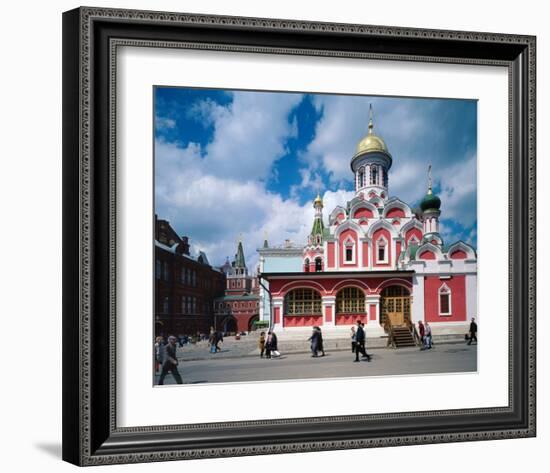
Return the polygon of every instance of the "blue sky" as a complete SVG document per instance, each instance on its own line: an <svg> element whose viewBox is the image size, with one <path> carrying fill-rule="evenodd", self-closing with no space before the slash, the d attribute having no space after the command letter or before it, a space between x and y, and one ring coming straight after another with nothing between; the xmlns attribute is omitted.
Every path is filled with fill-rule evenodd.
<svg viewBox="0 0 550 473"><path fill-rule="evenodd" d="M155 210L159 217L169 220L179 235L189 235L193 251L206 251L212 265L220 265L235 252L236 241L242 237L250 267L258 260L256 250L267 236L270 244L277 245L288 239L296 243L304 243L310 230L313 216L312 201L319 189L325 201L325 221L332 209L353 197L353 176L349 165L357 143L367 131L369 104L374 108L374 131L385 140L394 161L389 176L389 192L415 207L426 192L428 163L432 165L433 188L442 200L441 231L445 244L461 239L477 246L477 212L476 177L477 157L477 102L470 100L430 99L243 91L157 87L155 93Z"/></svg>

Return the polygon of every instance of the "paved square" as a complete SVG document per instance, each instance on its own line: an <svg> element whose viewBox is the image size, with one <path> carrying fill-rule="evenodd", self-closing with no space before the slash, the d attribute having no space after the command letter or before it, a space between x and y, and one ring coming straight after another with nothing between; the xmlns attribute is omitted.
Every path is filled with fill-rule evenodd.
<svg viewBox="0 0 550 473"><path fill-rule="evenodd" d="M437 345L431 350L421 351L417 348L387 349L374 349L369 352L374 356L371 362L362 361L357 363L353 362L355 355L348 351L340 351L328 352L325 357L312 358L310 354L300 353L282 354L280 358L271 359L249 356L237 358L218 358L213 354L209 360L180 361L178 368L185 384L243 382L299 379L404 375L472 372L477 370L477 346L462 344ZM165 380L165 384L175 384L173 377L169 374ZM158 375L155 375L155 384L158 384Z"/></svg>

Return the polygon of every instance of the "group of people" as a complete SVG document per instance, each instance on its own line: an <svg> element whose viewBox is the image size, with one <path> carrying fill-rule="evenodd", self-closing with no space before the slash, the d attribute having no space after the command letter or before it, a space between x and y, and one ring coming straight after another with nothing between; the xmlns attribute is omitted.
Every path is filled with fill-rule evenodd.
<svg viewBox="0 0 550 473"><path fill-rule="evenodd" d="M364 323L360 320L356 320L356 327L352 326L351 331L351 345L352 353L355 353L355 357L354 362L359 362L359 354L370 363L372 356L366 352L366 337L364 329Z"/></svg>
<svg viewBox="0 0 550 473"><path fill-rule="evenodd" d="M280 353L278 350L278 342L276 334L271 330L266 334L263 330L260 334L258 343L258 347L260 351L260 357L262 358L271 359L275 357L279 357Z"/></svg>

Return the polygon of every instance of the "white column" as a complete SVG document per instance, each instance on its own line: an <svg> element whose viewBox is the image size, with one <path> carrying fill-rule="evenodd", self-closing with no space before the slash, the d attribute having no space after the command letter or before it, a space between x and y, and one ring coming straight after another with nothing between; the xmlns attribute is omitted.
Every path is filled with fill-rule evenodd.
<svg viewBox="0 0 550 473"><path fill-rule="evenodd" d="M333 296L323 296L322 299L323 327L335 327L335 302L336 298ZM330 316L330 320L327 320L327 308L329 308Z"/></svg>
<svg viewBox="0 0 550 473"><path fill-rule="evenodd" d="M469 321L472 317L476 317L476 322L479 321L479 315L477 312L477 274L467 274L465 277L466 301L466 320Z"/></svg>
<svg viewBox="0 0 550 473"><path fill-rule="evenodd" d="M412 322L416 324L420 321L424 321L424 314L425 310L424 303L424 276L415 274L412 279L413 285L411 307L411 312Z"/></svg>
<svg viewBox="0 0 550 473"><path fill-rule="evenodd" d="M374 294L372 295L367 295L365 298L365 310L368 317L368 321L365 327L366 337L376 337L383 336L385 333L382 326L380 324L380 295ZM372 304L375 306L376 319L371 321L371 309Z"/></svg>

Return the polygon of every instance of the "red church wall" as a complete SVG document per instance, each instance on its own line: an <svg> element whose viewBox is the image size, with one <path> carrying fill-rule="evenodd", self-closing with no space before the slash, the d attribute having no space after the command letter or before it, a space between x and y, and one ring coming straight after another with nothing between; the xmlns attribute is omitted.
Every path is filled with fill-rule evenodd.
<svg viewBox="0 0 550 473"><path fill-rule="evenodd" d="M367 208L360 208L356 210L353 216L353 218L358 219L363 217L368 218L373 218L373 214L371 210Z"/></svg>
<svg viewBox="0 0 550 473"><path fill-rule="evenodd" d="M336 314L335 323L337 325L351 325L355 324L357 320L361 320L364 324L368 324L368 316L363 313L359 314Z"/></svg>
<svg viewBox="0 0 550 473"><path fill-rule="evenodd" d="M340 222L344 220L345 218L345 217L344 213L339 213L336 217L336 219Z"/></svg>
<svg viewBox="0 0 550 473"><path fill-rule="evenodd" d="M401 252L401 242L399 241L397 242L396 243L396 256L398 259Z"/></svg>
<svg viewBox="0 0 550 473"><path fill-rule="evenodd" d="M332 322L332 306L326 306L325 311L325 318L327 322Z"/></svg>
<svg viewBox="0 0 550 473"><path fill-rule="evenodd" d="M457 322L466 321L466 303L465 276L454 276L449 279L441 279L437 276L430 276L425 278L424 290L425 312L425 320L429 322ZM445 283L451 291L451 315L439 316L439 289Z"/></svg>
<svg viewBox="0 0 550 473"><path fill-rule="evenodd" d="M402 285L411 290L412 285L410 276L388 277L362 277L358 273L357 276L351 275L344 278L321 278L314 281L309 280L275 279L269 281L271 291L273 295L280 296L284 296L293 289L300 288L311 288L317 291L322 296L336 296L339 290L345 287L352 286L358 287L367 294L379 294L383 288L392 285Z"/></svg>
<svg viewBox="0 0 550 473"><path fill-rule="evenodd" d="M309 315L299 316L294 315L290 316L285 316L283 320L283 327L293 327L316 326L321 326L323 323L323 319L322 315Z"/></svg>
<svg viewBox="0 0 550 473"><path fill-rule="evenodd" d="M462 250L455 250L450 256L451 259L466 259L467 257L467 253Z"/></svg>
<svg viewBox="0 0 550 473"><path fill-rule="evenodd" d="M279 324L280 322L280 307L274 307L274 322L275 324Z"/></svg>
<svg viewBox="0 0 550 473"><path fill-rule="evenodd" d="M389 210L386 215L387 218L393 218L397 217L400 218L404 218L405 216L405 212L400 208L393 208Z"/></svg>
<svg viewBox="0 0 550 473"><path fill-rule="evenodd" d="M419 243L422 239L422 231L416 228L412 228L406 232L405 238L408 245L410 239L411 239L414 235Z"/></svg>
<svg viewBox="0 0 550 473"><path fill-rule="evenodd" d="M373 266L383 267L387 267L392 265L392 253L391 249L392 241L390 233L387 229L383 228L375 231L372 240L372 248L373 262ZM384 235L387 243L387 247L388 263L378 263L377 258L377 243L378 239Z"/></svg>
<svg viewBox="0 0 550 473"><path fill-rule="evenodd" d="M425 250L420 254L419 259L426 260L435 260L436 258L435 254L431 251L429 250Z"/></svg>
<svg viewBox="0 0 550 473"><path fill-rule="evenodd" d="M357 260L358 262L358 244L357 235L355 231L350 229L347 229L342 232L339 237L340 249L339 253L340 259L339 263L340 267L357 267L358 265ZM351 263L345 263L345 241L350 237L354 242L355 262Z"/></svg>
<svg viewBox="0 0 550 473"><path fill-rule="evenodd" d="M328 242L327 245L327 250L328 256L327 254L328 264L328 268L335 268L335 243L333 242Z"/></svg>
<svg viewBox="0 0 550 473"><path fill-rule="evenodd" d="M362 242L362 247L363 257L362 266L364 267L368 267L368 243L366 242Z"/></svg>
<svg viewBox="0 0 550 473"><path fill-rule="evenodd" d="M376 305L374 304L369 304L369 314L371 322L376 320Z"/></svg>

